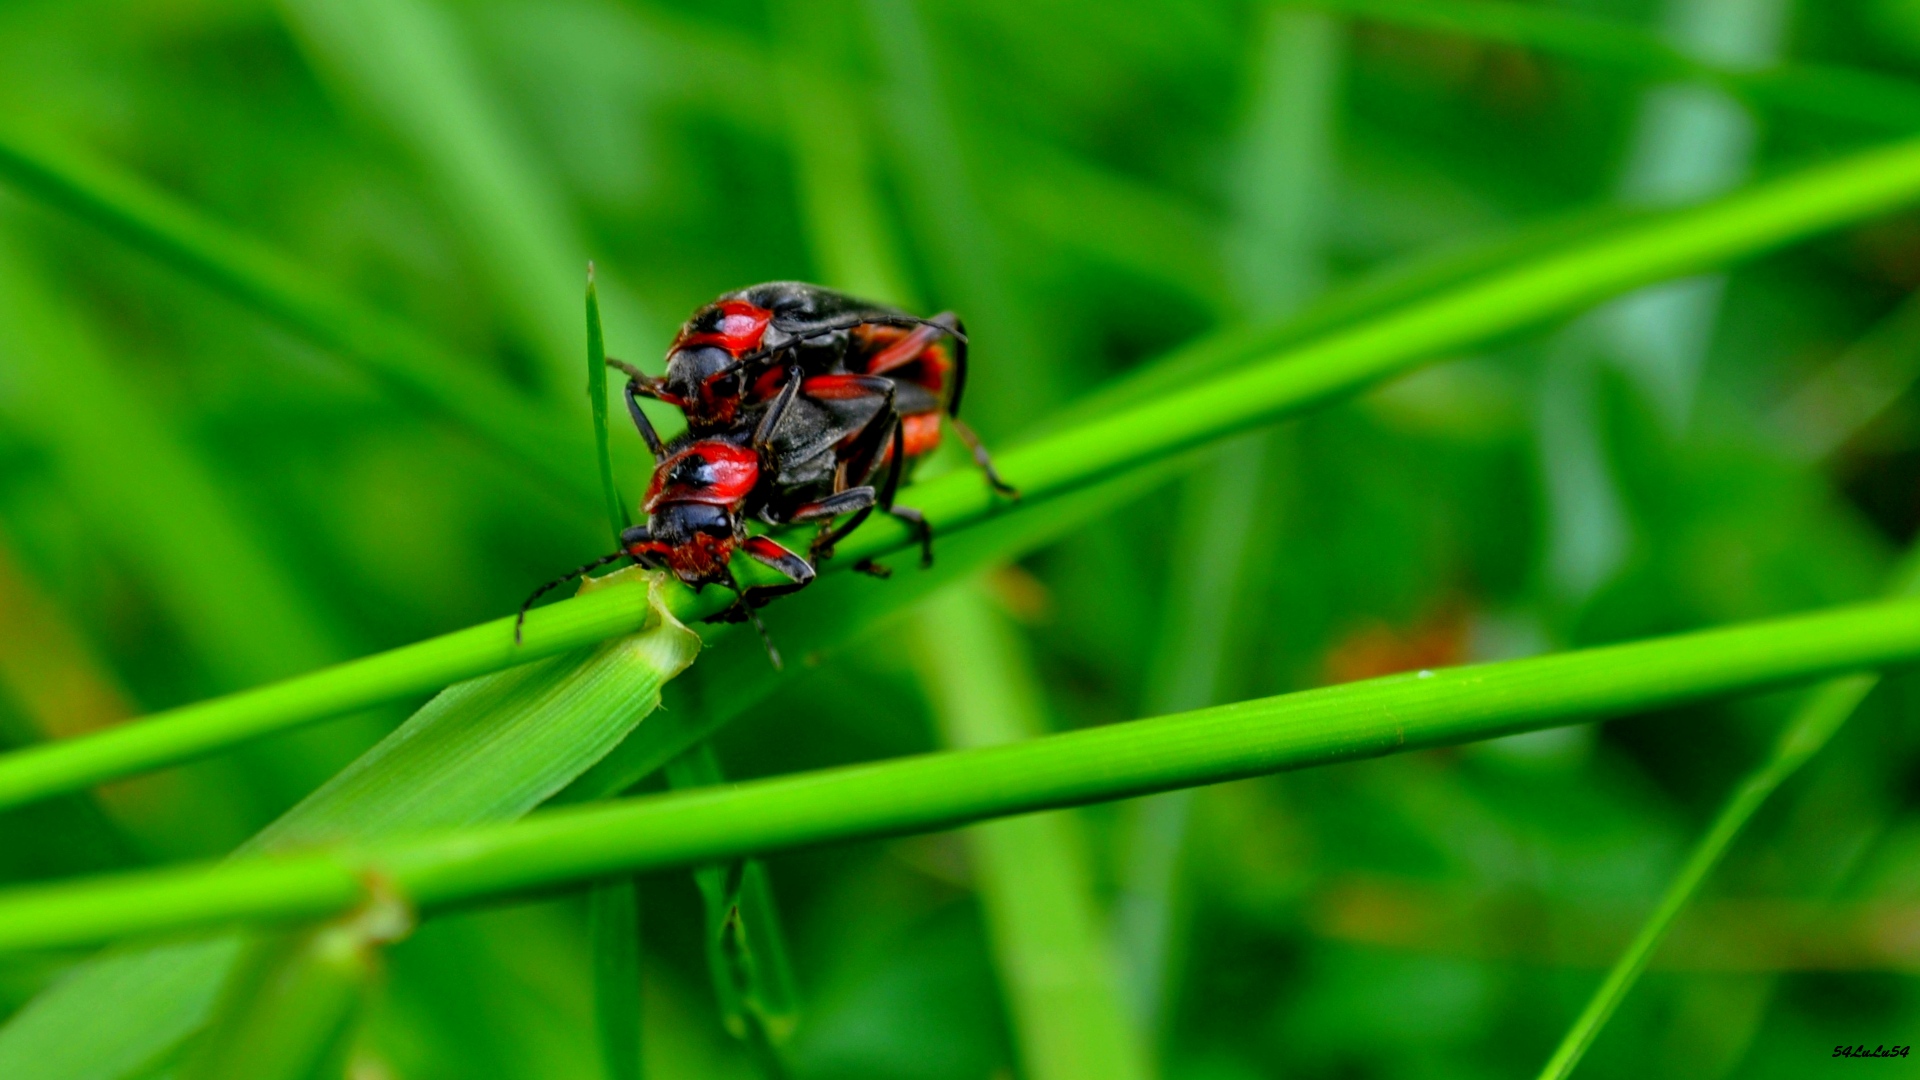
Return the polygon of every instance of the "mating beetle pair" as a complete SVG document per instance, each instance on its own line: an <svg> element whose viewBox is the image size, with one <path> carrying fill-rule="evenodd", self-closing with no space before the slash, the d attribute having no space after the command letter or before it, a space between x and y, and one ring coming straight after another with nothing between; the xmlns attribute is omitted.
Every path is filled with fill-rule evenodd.
<svg viewBox="0 0 1920 1080"><path fill-rule="evenodd" d="M967 371L966 337L959 319L950 312L927 320L806 283L775 282L728 293L693 314L669 348L665 376L657 379L619 361L608 361L629 375L625 396L631 417L657 462L643 506L650 520L623 532L620 549L542 587L522 606L521 615L548 589L622 557L670 571L696 590L715 583L736 591L738 601L715 619L750 619L762 630L754 608L811 582L818 561L877 509L908 522L920 539L923 563L931 561L931 531L919 512L893 504L898 484L912 463L938 447L943 419L952 424L996 490L1016 494L998 475L980 441L957 416ZM756 519L768 525L821 522L806 559L765 535L748 534L747 523ZM688 429L671 443L663 443L639 405L643 396L671 404L686 414ZM775 585L740 586L730 562L736 551L772 568L789 580ZM884 576L885 570L863 560L858 568Z"/></svg>

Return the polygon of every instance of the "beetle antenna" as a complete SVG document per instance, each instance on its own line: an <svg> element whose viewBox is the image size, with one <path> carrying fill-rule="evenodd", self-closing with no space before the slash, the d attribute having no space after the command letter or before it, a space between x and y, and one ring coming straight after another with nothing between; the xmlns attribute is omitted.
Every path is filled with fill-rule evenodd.
<svg viewBox="0 0 1920 1080"><path fill-rule="evenodd" d="M746 609L746 616L759 634L773 667L777 671L783 670L783 660L768 631L756 610L749 605Z"/></svg>
<svg viewBox="0 0 1920 1080"><path fill-rule="evenodd" d="M735 605L754 626L760 637L774 669L778 671L783 670L784 665L780 654L763 622L755 609L748 599L747 590L740 585L734 574L731 566L724 566L728 586L733 589L737 597ZM727 621L737 621L724 611Z"/></svg>
<svg viewBox="0 0 1920 1080"><path fill-rule="evenodd" d="M623 550L598 558L540 586L521 604L516 617L514 629L514 641L516 646L521 645L524 622L529 610L540 597L551 590L567 582L583 576L599 567L629 556L629 553Z"/></svg>
<svg viewBox="0 0 1920 1080"><path fill-rule="evenodd" d="M607 367L613 368L627 375L631 381L650 391L659 381L657 377L648 374L632 363L606 356L605 363Z"/></svg>

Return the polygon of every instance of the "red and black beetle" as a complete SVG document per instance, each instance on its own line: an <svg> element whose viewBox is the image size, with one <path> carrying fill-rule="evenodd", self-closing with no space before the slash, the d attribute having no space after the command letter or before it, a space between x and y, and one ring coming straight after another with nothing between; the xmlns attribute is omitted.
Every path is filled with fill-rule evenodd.
<svg viewBox="0 0 1920 1080"><path fill-rule="evenodd" d="M950 312L927 320L803 282L772 282L729 293L694 313L670 346L665 377L652 377L616 359L607 361L629 375L625 397L634 423L657 461L645 506L650 522L623 532L622 548L540 588L521 607L521 618L539 595L568 580L623 557L673 572L690 587L723 584L740 595L739 602L716 618L759 620L752 611L772 597L804 587L816 575L812 563L770 539L746 532L749 518L771 525L821 521L808 556L823 559L876 508L908 522L920 540L923 563L932 562L931 532L923 516L892 501L905 470L939 444L943 411L997 491L1017 495L998 475L977 437L957 416L966 374L966 339L959 319ZM644 395L684 411L689 430L670 444L663 443L639 404ZM740 588L729 566L736 550L783 573L788 583ZM884 468L885 480L877 490L869 481ZM864 561L859 568L883 575L885 571ZM830 521L847 513L853 516L835 528Z"/></svg>
<svg viewBox="0 0 1920 1080"><path fill-rule="evenodd" d="M773 525L825 522L850 513L854 518L827 535L830 544L852 530L877 506L919 524L925 543L925 524L916 512L892 505L906 458L902 423L890 414L878 415L854 432L836 439L838 467L828 473L789 484L767 466L777 458L772 436L797 404L802 383L795 379L763 410L749 437L734 431L706 437L691 431L663 446L634 408L657 461L642 507L648 523L623 530L619 549L537 589L521 606L519 620L545 591L605 564L628 558L653 569L667 569L696 591L717 583L739 595L736 604L712 618L727 621L750 619L758 629L777 668L780 658L753 610L771 598L803 588L817 576L813 564L769 537L747 532L750 519ZM786 576L786 583L742 587L730 562L738 551ZM885 464L883 485L877 490L868 481Z"/></svg>

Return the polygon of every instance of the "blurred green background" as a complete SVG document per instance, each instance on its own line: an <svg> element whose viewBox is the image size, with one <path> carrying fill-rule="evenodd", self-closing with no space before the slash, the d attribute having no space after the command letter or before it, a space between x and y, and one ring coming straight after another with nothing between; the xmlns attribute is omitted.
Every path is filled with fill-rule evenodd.
<svg viewBox="0 0 1920 1080"><path fill-rule="evenodd" d="M598 262L610 352L654 367L681 318L718 292L777 277L819 280L968 320L975 364L966 413L991 444L1010 445L1107 379L1203 334L1275 320L1412 271L1506 253L1920 128L1920 110L1755 106L1708 87L1650 81L1652 42L1734 69L1833 64L1920 80L1920 1L1578 0L1520 6L1640 32L1544 41L1405 25L1390 3L1324 7L1131 0L341 0L11 0L0 7L0 123L110 163L418 329L583 432L581 288L586 260ZM730 775L766 775L978 741L954 725L942 627L981 617L1004 665L1038 679L1031 725L1069 729L1425 666L1512 657L1866 597L1920 524L1920 215L1876 222L1725 274L1654 289L1210 452L1188 476L984 582L985 606L948 597L805 672L719 739ZM14 187L0 186L0 736L10 745L69 734L500 616L540 582L604 549L606 525L584 448L577 491L545 481L397 397L338 354ZM1535 1071L1728 790L1765 749L1787 696L1247 782L1051 817L1044 849L1077 853L1065 885L1097 934L1085 969L1104 979L1148 1071L1169 1077L1497 1077ZM1803 1076L1838 1042L1912 1042L1920 1027L1920 836L1912 685L1895 680L1761 816L1582 1066L1582 1076ZM800 1077L1070 1076L1037 1065L1017 1003L1021 956L1002 892L1020 836L934 836L780 857L770 864L803 1001L787 1064ZM596 1077L584 903L567 897L438 920L395 949L356 1050L355 1077ZM224 853L394 725L398 708L0 818L0 875L13 882ZM698 895L685 874L642 879L649 1075L757 1076L722 1026L707 983ZM58 974L53 960L0 965L0 1010L12 1011ZM639 440L615 431L622 488L644 486Z"/></svg>

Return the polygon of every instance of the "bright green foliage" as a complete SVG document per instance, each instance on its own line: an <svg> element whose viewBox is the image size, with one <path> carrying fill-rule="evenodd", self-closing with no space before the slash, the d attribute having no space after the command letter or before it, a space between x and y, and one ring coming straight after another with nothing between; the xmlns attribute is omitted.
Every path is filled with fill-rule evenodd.
<svg viewBox="0 0 1920 1080"><path fill-rule="evenodd" d="M1858 70L1819 65L1754 66L1696 54L1656 33L1615 20L1504 0L1305 0L1306 5L1394 25L1456 32L1481 40L1508 42L1650 79L1699 82L1745 97L1756 104L1809 112L1822 118L1905 131L1920 127L1920 83Z"/></svg>
<svg viewBox="0 0 1920 1080"><path fill-rule="evenodd" d="M1920 1028L1910 951L1886 926L1920 878L1910 680L1890 670L1813 757L1794 766L1851 702L1756 692L1782 673L1670 635L1828 609L1870 596L1919 521L1912 222L1920 115L1920 5L1907 0L1333 0L1255 5L922 0L71 3L0 4L0 891L74 883L6 915L0 933L101 935L204 924L213 937L0 954L0 1075L134 1077L273 1060L413 1079L600 1080L645 1057L655 1076L966 1079L1027 1074L1056 1033L1007 994L1048 945L1117 939L1129 1021L1167 1078L1532 1075L1591 1001L1576 1078L1798 1076L1835 1045ZM520 650L503 618L536 585L599 554L646 481L647 453L614 407L598 461L578 380L599 350L655 371L678 317L723 290L781 277L822 281L968 322L973 364L964 411L1027 497L997 501L949 445L904 495L938 526L936 566L922 573L893 522L875 518L808 589L765 609L789 669L773 673L753 634L697 622L724 594L667 598L705 647L622 739L646 694L562 670L648 622L647 590L616 585L536 609ZM1019 712L1065 734L936 758L938 722L1003 689L954 624L944 681L925 682L923 599L966 580L983 580L1028 679ZM1258 768L1283 774L1184 790L1142 828L1131 805L1073 810L1075 838L999 824L1050 887L1012 891L943 826ZM390 860L425 904L416 933L370 952L314 953L314 921L235 931L249 917L341 918L366 899L360 859ZM776 1059L733 1038L710 971L751 972L776 921L803 1010ZM1460 665L1540 655L1574 667L1490 707ZM736 783L600 806L707 744ZM311 796L273 835L359 837L343 848L216 861ZM1352 760L1389 743L1373 696L1449 748ZM1677 668L1591 669L1592 647L1643 639ZM1247 723L1123 724L1200 704L1209 691ZM593 259L606 322L597 350L582 339L580 273ZM720 932L709 933L693 865L765 867L708 877ZM404 727L417 751L379 738L434 693L472 681ZM1858 612L1814 625L1899 636L1906 627ZM1462 689L1452 721L1421 711L1434 687ZM865 553L893 568L891 581L837 572ZM541 680L552 695L476 720ZM427 833L366 839L359 820ZM1056 942L1008 930L1073 923Z"/></svg>
<svg viewBox="0 0 1920 1080"><path fill-rule="evenodd" d="M457 355L400 322L334 290L279 253L198 214L159 191L47 139L10 132L0 139L0 166L9 180L285 324L365 369L411 405L446 418L543 471L548 478L570 485L581 485L578 464L568 452L579 436L518 398L470 358Z"/></svg>
<svg viewBox="0 0 1920 1080"><path fill-rule="evenodd" d="M1590 241L1548 251L1512 271L1491 274L1288 349L1198 385L1055 432L1000 456L1001 470L1023 490L1022 508L1232 431L1353 392L1446 350L1511 330L1622 290L1779 243L1790 236L1899 204L1920 191L1920 143L1868 153L1847 164L1808 171L1697 209L1678 212ZM523 646L515 646L502 620L275 686L176 711L159 730L126 729L0 761L0 803L31 799L371 704L628 629L637 608L608 599L583 612L563 603L529 618ZM943 532L1007 511L1007 501L970 474L960 471L915 487L913 502ZM909 543L903 525L881 518L839 546L845 560L885 554ZM711 614L727 602L716 593L700 597L676 588L668 601L682 618Z"/></svg>

